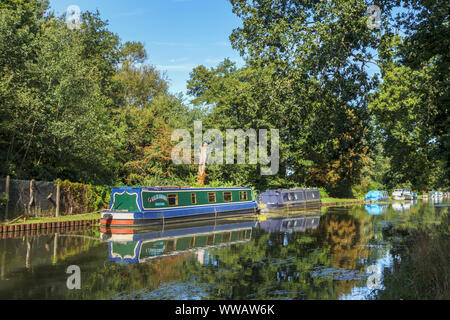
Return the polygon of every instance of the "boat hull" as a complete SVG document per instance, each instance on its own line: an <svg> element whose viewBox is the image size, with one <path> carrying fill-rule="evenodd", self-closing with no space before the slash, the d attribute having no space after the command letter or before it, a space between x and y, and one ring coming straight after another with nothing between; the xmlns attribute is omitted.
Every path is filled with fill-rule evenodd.
<svg viewBox="0 0 450 320"><path fill-rule="evenodd" d="M162 221L168 222L173 221L179 222L185 220L191 221L193 220L208 219L216 217L220 217L236 215L248 213L258 213L258 209L256 201L251 201L247 202L201 206L194 208L172 208L157 210L150 210L139 212L126 213L122 212L106 211L102 212L100 224L104 226L115 227L132 227L146 226L161 222Z"/></svg>
<svg viewBox="0 0 450 320"><path fill-rule="evenodd" d="M260 212L269 212L287 210L299 210L306 209L317 208L321 206L321 200L316 200L318 201L305 201L294 203L287 203L265 204L260 204L259 207Z"/></svg>

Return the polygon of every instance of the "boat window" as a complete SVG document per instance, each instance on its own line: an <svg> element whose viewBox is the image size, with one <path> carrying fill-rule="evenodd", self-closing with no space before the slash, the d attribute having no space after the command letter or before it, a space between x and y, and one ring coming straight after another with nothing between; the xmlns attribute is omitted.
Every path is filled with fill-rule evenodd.
<svg viewBox="0 0 450 320"><path fill-rule="evenodd" d="M197 203L196 198L196 193L191 193L191 198L192 204L196 204Z"/></svg>
<svg viewBox="0 0 450 320"><path fill-rule="evenodd" d="M240 200L247 200L248 198L247 191L240 191L239 194Z"/></svg>
<svg viewBox="0 0 450 320"><path fill-rule="evenodd" d="M212 203L216 202L216 193L214 192L208 192L208 202Z"/></svg>
<svg viewBox="0 0 450 320"><path fill-rule="evenodd" d="M304 196L303 192L297 192L296 195L297 195L297 199L302 200L304 200Z"/></svg>
<svg viewBox="0 0 450 320"><path fill-rule="evenodd" d="M178 203L177 198L177 194L168 194L167 199L168 197L168 205L171 206L176 206Z"/></svg>
<svg viewBox="0 0 450 320"><path fill-rule="evenodd" d="M232 192L224 192L223 194L223 198L225 202L231 202L232 200Z"/></svg>
<svg viewBox="0 0 450 320"><path fill-rule="evenodd" d="M284 201L288 201L289 199L288 198L288 194L286 193L283 194L283 199Z"/></svg>

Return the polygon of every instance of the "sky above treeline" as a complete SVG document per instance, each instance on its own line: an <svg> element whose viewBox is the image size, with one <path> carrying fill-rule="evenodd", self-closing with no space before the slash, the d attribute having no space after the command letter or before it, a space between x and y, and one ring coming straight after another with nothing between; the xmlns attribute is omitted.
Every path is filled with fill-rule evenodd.
<svg viewBox="0 0 450 320"><path fill-rule="evenodd" d="M244 63L238 52L232 49L229 39L232 30L242 25L241 21L231 12L231 4L226 0L79 0L50 0L50 10L59 16L65 13L69 6L76 5L83 11L94 11L98 9L103 20L107 20L109 24L109 30L117 34L123 42L128 41L139 41L143 43L148 54L148 63L152 64L159 70L166 73L170 83L169 92L186 94L186 86L189 75L193 68L199 65L203 65L209 68L215 66L225 58L229 58L241 67Z"/></svg>

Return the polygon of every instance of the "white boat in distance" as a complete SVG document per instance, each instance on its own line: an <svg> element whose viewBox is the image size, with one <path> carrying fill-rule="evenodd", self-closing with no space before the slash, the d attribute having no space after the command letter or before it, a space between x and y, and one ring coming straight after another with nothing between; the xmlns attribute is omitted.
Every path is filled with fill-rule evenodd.
<svg viewBox="0 0 450 320"><path fill-rule="evenodd" d="M401 189L395 189L393 193L392 194L392 199L395 200L403 200L405 199L403 195L403 190Z"/></svg>

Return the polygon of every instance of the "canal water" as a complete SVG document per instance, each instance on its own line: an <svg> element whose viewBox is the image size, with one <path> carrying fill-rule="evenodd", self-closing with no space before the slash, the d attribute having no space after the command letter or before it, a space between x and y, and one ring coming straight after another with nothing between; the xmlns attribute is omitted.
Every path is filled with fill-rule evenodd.
<svg viewBox="0 0 450 320"><path fill-rule="evenodd" d="M0 239L0 299L169 299L184 300L217 299L221 300L260 299L449 299L449 201L436 202L419 200L379 205L363 205L322 208L317 210L279 215L247 216L183 224L160 225L132 234L121 234L97 228L82 231L62 232L49 235L28 235L18 238Z"/></svg>

